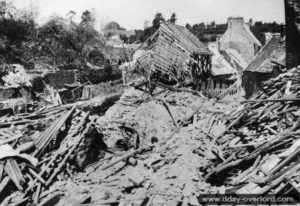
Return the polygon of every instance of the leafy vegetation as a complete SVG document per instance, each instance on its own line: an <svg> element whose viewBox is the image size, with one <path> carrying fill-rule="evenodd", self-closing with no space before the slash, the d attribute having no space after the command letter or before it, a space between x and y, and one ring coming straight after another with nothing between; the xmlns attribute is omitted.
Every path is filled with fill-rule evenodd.
<svg viewBox="0 0 300 206"><path fill-rule="evenodd" d="M68 12L67 17L53 16L43 25L37 25L35 20L38 12L33 7L26 10L17 10L12 3L6 3L6 1L0 1L0 59L2 64L22 64L26 70L48 66L62 69L73 68L78 68L83 76L90 78L92 82L96 83L120 76L114 72L103 52L105 46L105 38L109 38L116 31L120 31L120 37L125 43L143 42L153 34L159 27L161 22L167 21L175 24L177 20L177 16L174 12L169 18L165 18L162 13L157 13L151 22L151 25L144 28L144 30L135 30L135 35L129 37L123 34L126 29L121 27L117 22L111 22L104 27L104 37L95 28L95 16L93 11L85 11L81 14L79 23L73 20L77 14L73 11ZM203 22L194 25L186 24L186 27L199 38L202 42L215 41L218 35L223 34L227 28L227 24L217 24L214 22L207 24ZM259 40L264 44L264 32L283 32L284 26L276 23L271 23L255 22L254 24L250 18L251 29ZM106 67L102 70L101 79L94 75L100 72L90 71L88 65L92 65L96 67Z"/></svg>
<svg viewBox="0 0 300 206"><path fill-rule="evenodd" d="M101 81L110 80L113 76L112 68L109 64L107 57L102 53L102 49L105 45L104 37L95 29L95 20L93 12L89 11L84 11L81 15L80 23L73 21L76 12L69 11L68 18L64 18L57 16L52 16L45 24L38 26L35 22L35 17L31 11L18 11L13 5L0 2L1 4L0 15L0 55L1 63L10 64L18 64L23 65L26 70L31 70L38 67L45 68L45 65L53 68L57 67L61 69L69 69L70 67L79 69L84 78L80 78L84 81L92 73L87 65L90 64L100 67L105 67L102 71L101 77L97 81L97 76L93 76L94 83ZM3 75L7 74L4 71Z"/></svg>
<svg viewBox="0 0 300 206"><path fill-rule="evenodd" d="M203 42L216 41L217 37L221 35L226 31L227 27L227 23L216 24L214 20L213 22L207 23L201 22L197 24L192 25L188 23L184 26L188 29L194 34ZM259 21L253 24L253 20L249 18L250 28L251 30L261 43L264 44L265 40L264 33L266 32L279 33L284 34L284 24L279 24L275 22L270 23L266 23ZM148 27L143 30L136 30L136 37L132 38L130 43L137 41L143 42L153 34L159 27L159 21L166 21L161 13L157 13L154 18L152 22L152 26ZM168 21L172 23L176 23L177 17L175 13L173 13Z"/></svg>

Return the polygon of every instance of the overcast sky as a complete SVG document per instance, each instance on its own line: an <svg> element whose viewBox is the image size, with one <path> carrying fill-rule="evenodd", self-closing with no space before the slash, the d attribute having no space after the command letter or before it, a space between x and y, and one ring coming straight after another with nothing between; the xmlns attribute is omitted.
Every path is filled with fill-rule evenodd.
<svg viewBox="0 0 300 206"><path fill-rule="evenodd" d="M225 23L228 16L242 16L245 20L249 20L250 16L255 21L273 22L284 23L284 5L283 0L11 0L17 8L23 8L28 6L32 2L37 2L40 12L38 20L41 23L45 22L54 13L64 17L71 10L75 11L79 19L82 12L86 10L95 10L97 21L98 19L98 24L114 20L127 29L143 29L145 20L152 21L156 13L160 11L167 20L174 11L178 19L177 24L184 25L187 23L193 24L203 22L208 22L215 21L218 23Z"/></svg>

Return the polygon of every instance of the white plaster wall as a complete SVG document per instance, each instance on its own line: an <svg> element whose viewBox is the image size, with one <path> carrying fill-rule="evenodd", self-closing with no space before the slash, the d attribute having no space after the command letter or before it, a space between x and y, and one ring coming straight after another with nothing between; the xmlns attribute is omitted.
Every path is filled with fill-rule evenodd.
<svg viewBox="0 0 300 206"><path fill-rule="evenodd" d="M229 49L227 48L234 49L240 53L247 63L249 63L253 60L255 55L254 44L249 37L247 31L246 32L242 26L233 26L232 28L227 30L220 40L220 50Z"/></svg>

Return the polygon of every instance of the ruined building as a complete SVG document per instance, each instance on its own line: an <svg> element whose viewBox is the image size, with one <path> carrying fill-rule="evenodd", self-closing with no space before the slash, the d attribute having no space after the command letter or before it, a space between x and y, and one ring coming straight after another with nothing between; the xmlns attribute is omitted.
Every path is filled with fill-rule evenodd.
<svg viewBox="0 0 300 206"><path fill-rule="evenodd" d="M277 76L285 70L286 64L286 44L285 39L279 35L277 36L273 36L271 40L261 49L253 61L249 65L246 69L243 74L243 84L245 89L246 97L248 98L261 89L261 83L273 77Z"/></svg>
<svg viewBox="0 0 300 206"><path fill-rule="evenodd" d="M204 43L203 43L187 29L185 27L170 23L166 23L162 22L158 30L135 51L135 55L139 53L138 58L134 59L132 63L131 63L129 75L136 73L143 76L151 82L158 81L168 84L181 86L192 85L197 89L208 86L208 81L211 75L211 59L212 53Z"/></svg>
<svg viewBox="0 0 300 206"><path fill-rule="evenodd" d="M221 38L220 37L219 43L219 47L220 51L223 51L228 49L232 49L237 51L243 58L248 64L253 60L256 54L260 49L262 45L261 44L250 30L249 24L245 23L243 18L241 17L229 17L228 20L228 26L227 30Z"/></svg>

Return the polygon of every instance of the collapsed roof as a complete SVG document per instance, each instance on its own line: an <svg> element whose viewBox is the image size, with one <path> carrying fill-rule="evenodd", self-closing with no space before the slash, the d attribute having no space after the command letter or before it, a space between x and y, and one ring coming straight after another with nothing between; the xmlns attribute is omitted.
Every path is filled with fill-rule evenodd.
<svg viewBox="0 0 300 206"><path fill-rule="evenodd" d="M136 61L133 67L137 71L147 77L151 77L151 74L159 72L178 82L179 82L179 79L190 80L193 78L191 63L198 63L199 67L206 72L210 69L211 53L206 45L203 43L187 29L185 27L169 23L161 23L159 29L147 40L141 45L138 51L143 50L145 51Z"/></svg>
<svg viewBox="0 0 300 206"><path fill-rule="evenodd" d="M212 66L211 73L213 76L228 75L236 74L237 72L237 70L232 67L232 66L218 50L218 49L215 42L208 44L208 47L213 54L212 59Z"/></svg>
<svg viewBox="0 0 300 206"><path fill-rule="evenodd" d="M256 56L255 58L249 65L246 69L246 71L258 72L267 73L271 73L273 70L274 64L281 65L279 66L285 67L286 52L285 47L285 39L283 39L279 36L273 36L271 40L264 46Z"/></svg>
<svg viewBox="0 0 300 206"><path fill-rule="evenodd" d="M234 68L240 72L242 72L246 69L248 65L244 58L235 50L233 49L224 49L226 50L222 50L221 53L224 57Z"/></svg>

